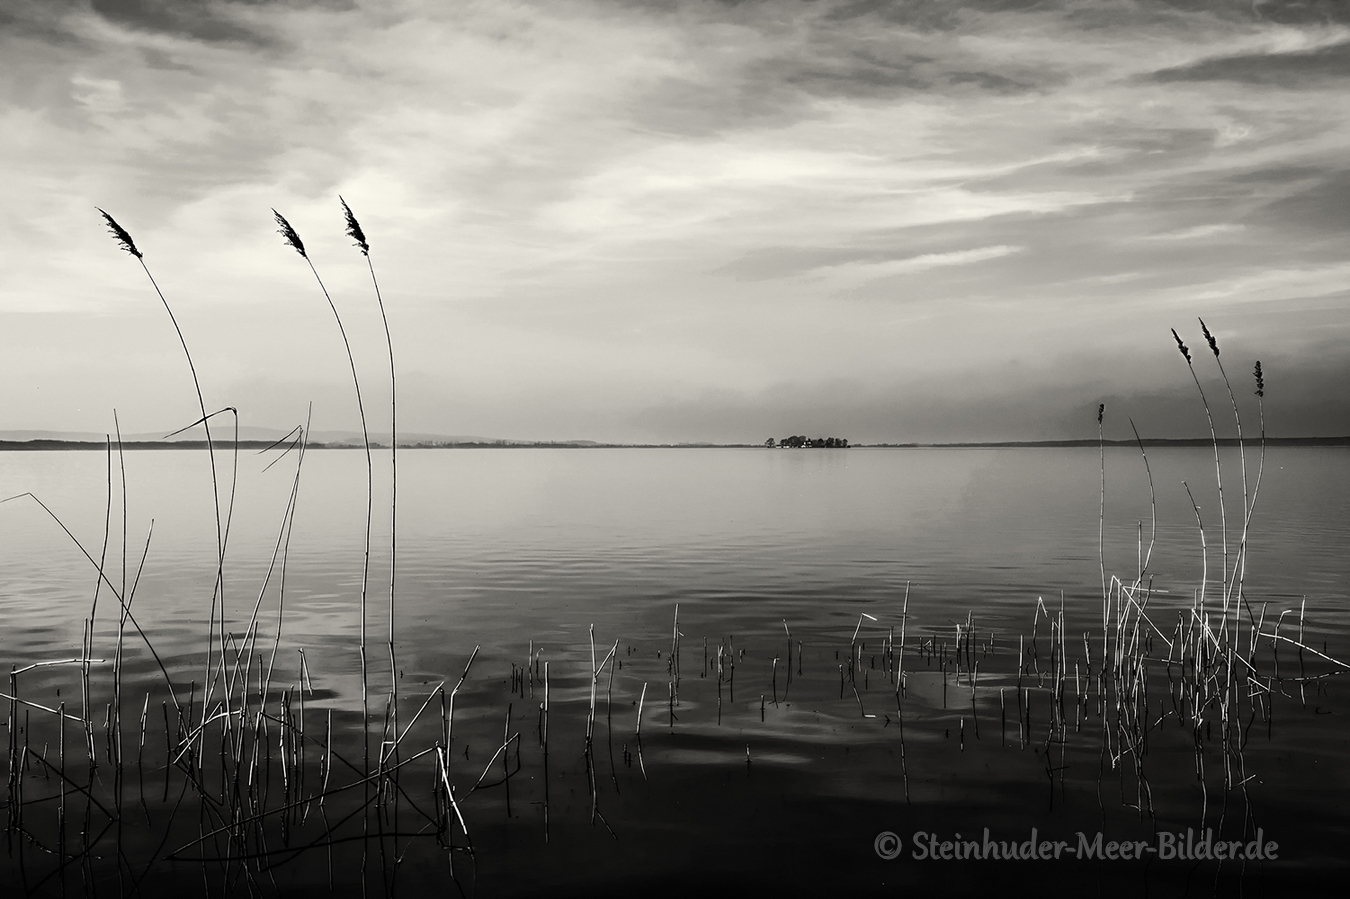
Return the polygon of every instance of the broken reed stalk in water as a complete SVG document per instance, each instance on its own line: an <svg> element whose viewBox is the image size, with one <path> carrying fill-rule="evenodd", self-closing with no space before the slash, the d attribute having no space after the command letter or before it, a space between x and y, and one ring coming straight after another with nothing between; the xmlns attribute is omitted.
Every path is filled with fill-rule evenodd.
<svg viewBox="0 0 1350 899"><path fill-rule="evenodd" d="M267 676L261 691L265 697L271 683L273 670L280 646L280 640L284 618L286 587L290 543L298 503L300 479L308 444L312 411L311 403L303 429L297 425L298 434L291 448L298 447L295 473L286 510L283 514L283 524L259 597L259 605L276 561L276 552L280 549L281 557L276 629L271 656L268 662ZM308 679L308 670L303 648L300 652L302 678Z"/></svg>
<svg viewBox="0 0 1350 899"><path fill-rule="evenodd" d="M1147 552L1143 554L1142 560L1137 562L1137 569L1136 584L1142 584L1145 572L1149 570L1152 554L1156 540L1157 528L1157 518L1156 495L1150 467L1141 437L1131 418L1130 424L1140 450L1146 473L1150 496L1151 528L1150 539Z"/></svg>
<svg viewBox="0 0 1350 899"><path fill-rule="evenodd" d="M612 681L613 663L617 654L618 641L616 640L612 648L596 667L595 658L594 626L592 623L589 629L590 636L591 674L590 700L586 734L586 743L588 753L593 740L593 735L596 712L598 684L598 677L608 663L611 667L611 683Z"/></svg>

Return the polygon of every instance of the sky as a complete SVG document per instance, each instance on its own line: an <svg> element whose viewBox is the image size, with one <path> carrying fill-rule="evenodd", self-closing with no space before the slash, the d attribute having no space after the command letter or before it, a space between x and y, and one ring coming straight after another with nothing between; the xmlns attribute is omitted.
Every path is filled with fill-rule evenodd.
<svg viewBox="0 0 1350 899"><path fill-rule="evenodd" d="M172 431L199 416L190 374L171 322L139 264L110 238L95 207L107 210L131 234L184 331L208 407L236 406L244 427L288 429L312 412L315 430L356 430L358 413L340 332L306 262L277 235L273 207L298 230L350 337L372 432L388 432L388 356L369 270L343 228L340 194L362 223L386 306L397 363L399 430L406 434L632 442L755 442L797 434L880 442L1095 438L1101 402L1107 438L1207 435L1199 394L1169 329L1186 341L1222 433L1234 430L1231 406L1197 319L1211 327L1248 434L1258 429L1252 364L1263 362L1267 432L1276 436L1350 435L1350 3L1204 0L772 0L763 3L698 0L0 0L0 376L6 389L0 430L111 431Z"/></svg>

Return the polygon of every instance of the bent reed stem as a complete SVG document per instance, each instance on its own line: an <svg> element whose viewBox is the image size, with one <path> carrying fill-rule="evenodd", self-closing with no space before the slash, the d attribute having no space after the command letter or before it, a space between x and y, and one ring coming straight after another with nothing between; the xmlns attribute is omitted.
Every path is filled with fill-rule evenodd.
<svg viewBox="0 0 1350 899"><path fill-rule="evenodd" d="M390 327L378 280L375 273L366 236L350 207L342 196L338 197L343 210L347 234L352 238L365 259L377 301L385 336L390 378L390 448L391 472L390 541L388 627L388 645L390 661L391 691L395 717L397 717L397 686L398 676L395 649L395 619L397 564L398 457L397 416L397 384L395 358Z"/></svg>
<svg viewBox="0 0 1350 899"><path fill-rule="evenodd" d="M366 512L362 576L359 610L359 644L362 678L363 709L368 723L368 663L366 651L366 627L371 535L373 515L373 465L369 435L357 370L347 333L335 304L296 231L280 213L273 209L273 215L287 244L293 247L307 263L335 318L346 353L353 381L361 425L366 465ZM369 749L367 744L365 763L369 768Z"/></svg>

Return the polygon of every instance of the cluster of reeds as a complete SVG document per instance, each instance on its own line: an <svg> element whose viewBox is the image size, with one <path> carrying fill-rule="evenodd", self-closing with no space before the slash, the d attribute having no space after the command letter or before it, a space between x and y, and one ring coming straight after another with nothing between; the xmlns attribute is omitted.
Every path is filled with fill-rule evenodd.
<svg viewBox="0 0 1350 899"><path fill-rule="evenodd" d="M227 623L225 589L228 545L239 462L238 413L230 406L210 413L184 331L129 232L107 213L99 210L118 245L138 261L169 317L187 361L201 418L187 426L204 428L213 491L216 559L202 679L184 682L182 659L163 659L132 607L150 548L149 533L134 572L128 566L127 484L120 436L107 438L107 497L102 547L95 554L38 495L25 494L60 528L91 567L96 585L77 657L10 667L8 700L7 835L23 866L26 846L57 859L52 869L24 884L33 891L77 868L92 878L92 863L111 832L116 837L117 872L136 888L160 859L200 861L204 880L217 867L227 888L243 884L251 893L278 863L317 848L333 845L361 838L364 872L367 840L378 836L382 875L392 881L401 858L401 838L433 836L451 850L468 846L461 799L490 783L487 769L467 792L456 795L451 778L454 699L469 670L446 698L440 684L423 697L407 723L401 722L394 629L397 545L397 395L392 338L364 232L345 200L340 199L347 232L366 259L384 327L389 356L392 477L388 613L389 682L382 723L370 711L367 621L374 483L371 444L355 361L341 316L294 226L273 210L282 237L308 264L337 323L350 366L361 419L367 476L365 542L359 604L359 645L362 691L360 759L349 759L350 736L334 731L334 707L314 707L315 693L304 649L289 658L282 652L288 555L306 453L309 421L272 446L285 448L267 467L294 452L294 474L270 559L247 621ZM137 785L140 813L164 834L149 863L135 866L122 848L128 778ZM23 681L34 669L72 668L79 706L41 704L24 697ZM152 658L160 676L143 695L125 696L124 668L143 654ZM400 779L420 768L433 782L434 810L409 801ZM162 807L176 785L179 797L155 823L145 796L149 770L163 773ZM212 420L226 411L234 417L234 436L224 447L212 430ZM197 838L183 842L184 826L173 823L186 805L199 821ZM114 508L121 510L120 577L114 559ZM56 752L35 749L35 736L55 729ZM114 602L115 632L108 636L98 612ZM230 455L230 486L224 490L218 458L223 448ZM414 730L440 738L414 751L408 738ZM508 712L506 738L495 756L506 764L513 740ZM415 809L420 823L408 831L398 818L403 808ZM425 713L438 693L442 701L439 727ZM41 765L44 781L40 795L32 795L34 765ZM101 634L111 639L110 658L95 658ZM49 805L57 808L54 822L33 815ZM31 726L33 712L50 719L51 727ZM75 821L67 818L74 801L82 803ZM58 680L57 694L72 685ZM275 619L264 607L275 602Z"/></svg>
<svg viewBox="0 0 1350 899"><path fill-rule="evenodd" d="M1200 551L1199 584L1188 603L1178 603L1156 586L1150 568L1157 531L1154 485L1144 446L1135 431L1147 475L1154 520L1147 543L1139 522L1135 571L1127 576L1107 575L1103 557L1102 625L1098 632L1070 633L1063 596L1057 610L1038 599L1029 640L1020 636L1012 683L999 685L1000 739L1006 738L1008 711L1015 715L1018 745L1038 745L1053 783L1057 772L1062 786L1070 735L1080 733L1095 716L1099 727L1101 770L1117 772L1125 796L1125 772L1131 775L1134 797L1125 804L1147 815L1155 815L1147 764L1151 742L1172 727L1186 731L1193 753L1202 824L1217 790L1225 802L1230 793L1245 791L1250 780L1245 751L1252 727L1259 721L1270 731L1276 704L1297 686L1297 703L1304 704L1306 687L1350 667L1306 644L1304 604L1271 615L1266 602L1257 607L1244 590L1254 508L1265 464L1264 373L1258 361L1253 371L1261 421L1254 475L1247 461L1239 405L1221 362L1217 339L1202 321L1201 329L1232 407L1242 494L1239 526L1231 529L1224 499L1224 470L1217 427L1189 348L1174 330L1173 336L1195 383L1211 433L1220 532L1217 589L1206 524L1189 484L1182 482L1194 512ZM971 712L978 728L978 708L975 701L980 665L970 652L972 637L970 621L958 626L952 659L959 684L963 658L971 691ZM946 707L946 643L935 650L930 639L919 644L920 657L935 659L943 670L943 703ZM1280 646L1298 651L1298 668L1281 667ZM1289 635L1285 617L1297 616L1298 639ZM1309 674L1304 655L1315 656L1321 670ZM1048 641L1040 633L1042 619L1049 628ZM1105 516L1103 455L1102 522ZM1105 409L1098 406L1099 430ZM1058 748L1059 766L1050 761Z"/></svg>
<svg viewBox="0 0 1350 899"><path fill-rule="evenodd" d="M1303 645L1303 608L1299 607L1300 637L1296 641L1278 631L1290 609L1282 610L1273 630L1266 630L1267 603L1256 609L1244 590L1252 522L1265 461L1264 376L1259 361L1254 366L1255 391L1260 411L1259 455L1253 478L1247 459L1239 405L1221 359L1218 340L1201 319L1200 327L1230 402L1237 442L1242 499L1235 542L1231 537L1218 430L1190 349L1174 329L1171 333L1194 381L1211 435L1220 533L1218 590L1213 588L1209 542L1202 512L1189 485L1182 481L1195 517L1201 555L1200 583L1188 606L1158 605L1150 567L1156 535L1156 511L1146 549L1139 524L1136 571L1129 577L1113 576L1104 584L1101 644L1095 662L1095 699L1075 688L1075 726L1079 726L1090 701L1095 701L1102 724L1103 755L1115 770L1128 758L1137 780L1137 805L1152 808L1144 765L1150 735L1170 720L1192 732L1197 779L1202 793L1202 819L1208 806L1207 746L1219 752L1224 794L1248 783L1244 751L1249 727L1259 719L1270 725L1274 696L1283 692L1278 650L1281 641L1296 645L1301 654L1312 649ZM1057 681L1055 705L1065 726L1063 693L1068 676L1063 654L1052 667ZM1082 677L1092 684L1094 669L1089 640L1085 634ZM1149 484L1151 507L1156 508L1153 483L1143 443L1139 441ZM1077 689L1081 676L1075 661L1074 684ZM1302 687L1305 670L1295 680Z"/></svg>
<svg viewBox="0 0 1350 899"><path fill-rule="evenodd" d="M66 534L96 576L79 655L11 667L7 694L7 834L22 863L28 846L56 861L25 884L34 891L76 869L90 882L96 855L112 833L117 870L134 890L161 860L196 861L209 888L214 874L229 889L259 892L281 865L323 851L331 879L335 845L360 842L362 877L371 860L388 888L415 844L433 839L458 885L455 858L474 853L464 805L475 792L499 787L510 818L512 781L526 766L515 703L535 703L544 839L550 831L550 752L557 753L558 711L584 713L584 739L561 750L581 759L590 793L589 819L615 833L600 809L599 743L609 748L610 778L618 792L612 713L617 669L621 700L636 705L631 752L623 741L622 759L647 777L641 734L651 668L620 659L618 638L602 653L589 629L589 662L557 670L532 640L522 665L513 660L485 763L469 765L470 744L455 734L456 705L480 651L475 647L451 690L444 681L412 697L400 697L395 647L397 466L392 473L388 626L389 682L382 715L372 711L367 621L374 487L372 449L354 356L338 310L294 227L274 211L283 239L306 260L340 329L361 414L367 481L364 555L358 609L362 695L359 715L349 714L316 696L305 652L282 652L287 562L309 432L308 420L276 445L295 455L289 497L249 619L226 628L225 573L239 457L235 409L208 411L186 339L152 276L188 360L206 439L215 504L216 560L202 679L183 682L179 660L161 658L132 606L151 543L148 533L137 565L128 558L125 475L120 438L107 441L107 495L103 543L96 554L37 496L29 496ZM1018 636L1016 659L974 615L916 632L910 625L908 583L896 617L861 612L846 646L836 649L839 700L881 730L896 725L906 798L910 794L904 726L913 676L940 678L943 734L964 751L968 715L973 739L981 740L980 717L999 709L999 745L1012 745L1009 715L1016 727L1016 747L1035 747L1062 793L1070 743L1087 729L1099 736L1099 778L1110 770L1135 789L1127 807L1154 813L1147 760L1157 735L1182 730L1192 745L1205 818L1212 785L1224 794L1244 790L1250 778L1243 750L1256 720L1270 728L1277 699L1321 682L1304 657L1328 668L1350 668L1306 643L1304 610L1255 608L1244 591L1250 531L1265 455L1263 406L1259 460L1250 484L1238 404L1220 363L1238 432L1242 490L1240 525L1230 540L1218 432L1189 348L1176 336L1203 403L1213 443L1221 541L1218 587L1214 589L1205 523L1193 501L1201 552L1200 584L1188 605L1160 597L1151 570L1156 520L1146 549L1139 524L1136 571L1126 577L1106 573L1104 451L1099 532L1103 596L1100 632L1073 627L1086 610L1036 601L1030 635ZM741 719L785 702L796 681L814 677L822 695L833 691L834 670L802 664L808 644L782 620L783 648L755 659L765 692L736 704L736 674L747 658L732 636L704 643L702 677L721 726L725 701ZM679 716L683 633L676 604L668 649L655 651L668 680L667 730L711 724ZM78 700L48 704L25 699L23 678L38 669L70 669ZM390 351L391 427L396 442L394 348L364 233L344 200L345 227L368 263ZM227 410L235 419L229 490L222 488L211 421ZM142 818L159 839L158 848L134 865L123 850L122 831ZM133 659L152 664L157 678L128 696L123 671ZM115 240L151 274L131 236L104 212ZM100 657L99 600L106 595L116 607L115 624L104 625L105 657ZM889 699L869 713L873 674ZM1258 402L1265 394L1260 362L1254 368ZM114 508L121 510L121 544L114 541ZM162 781L158 801L144 794L151 781ZM602 676L606 711L602 732L598 714ZM196 818L195 836L186 840L181 822ZM1280 660L1281 645L1296 651L1296 663ZM1200 323L1217 363L1219 343ZM136 796L125 786L134 763ZM1285 618L1297 614L1297 639ZM108 551L121 548L120 571Z"/></svg>

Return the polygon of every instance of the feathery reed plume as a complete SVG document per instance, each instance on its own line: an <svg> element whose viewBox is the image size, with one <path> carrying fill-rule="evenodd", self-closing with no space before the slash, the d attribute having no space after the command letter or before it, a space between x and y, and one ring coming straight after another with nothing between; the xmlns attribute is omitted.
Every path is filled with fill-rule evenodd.
<svg viewBox="0 0 1350 899"><path fill-rule="evenodd" d="M364 233L358 222L344 198L338 197L343 208L346 224L346 233L355 241L354 245L358 247L364 256L369 256L369 245Z"/></svg>
<svg viewBox="0 0 1350 899"><path fill-rule="evenodd" d="M1180 351L1186 360L1189 366L1192 362L1192 357L1187 347L1177 333L1175 329L1171 329L1171 332L1178 346Z"/></svg>
<svg viewBox="0 0 1350 899"><path fill-rule="evenodd" d="M142 259L143 255L136 246L134 241L127 231L115 221L113 217L101 208L95 207L103 217L112 235L122 249L138 259Z"/></svg>
<svg viewBox="0 0 1350 899"><path fill-rule="evenodd" d="M272 211L276 222L279 226L278 233L282 235L286 243L293 248L304 258L308 260L307 252L298 234L288 221L274 207Z"/></svg>
<svg viewBox="0 0 1350 899"><path fill-rule="evenodd" d="M1258 359L1255 364L1254 373L1256 384L1255 396L1264 398L1264 380L1261 362Z"/></svg>
<svg viewBox="0 0 1350 899"><path fill-rule="evenodd" d="M373 468L369 435L357 370L349 339L335 304L321 279L298 234L288 221L277 210L272 209L280 233L288 245L295 249L308 264L335 318L346 351L355 391L363 438L367 477L365 538L360 600L359 644L361 663L363 710L366 714L368 727L368 666L366 652L366 613L370 560L370 546L373 511ZM369 770L369 741L366 739L365 766Z"/></svg>
<svg viewBox="0 0 1350 899"><path fill-rule="evenodd" d="M1208 344L1216 359L1220 356L1220 352L1215 338L1211 333L1203 321L1203 319L1198 319L1202 328L1202 332L1208 343Z"/></svg>

